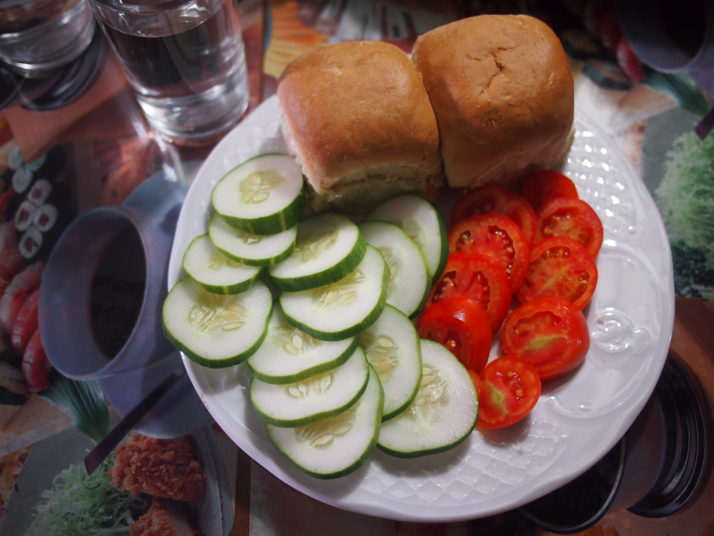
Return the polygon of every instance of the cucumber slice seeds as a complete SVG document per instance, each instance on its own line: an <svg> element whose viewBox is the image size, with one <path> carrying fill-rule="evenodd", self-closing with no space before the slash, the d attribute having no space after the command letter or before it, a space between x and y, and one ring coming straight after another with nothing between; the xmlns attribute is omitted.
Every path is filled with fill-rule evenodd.
<svg viewBox="0 0 714 536"><path fill-rule="evenodd" d="M283 385L266 383L256 377L252 378L250 386L250 397L256 411L266 423L286 427L300 426L342 412L356 402L365 389L368 379L368 366L363 349L358 346L344 363L333 369L309 377L299 381Z"/></svg>
<svg viewBox="0 0 714 536"><path fill-rule="evenodd" d="M192 240L183 257L182 266L186 273L207 291L222 294L235 294L247 290L255 281L260 271L259 267L249 266L229 258L215 248L207 235L200 235Z"/></svg>
<svg viewBox="0 0 714 536"><path fill-rule="evenodd" d="M338 281L312 289L295 292L283 292L279 298L280 307L290 322L316 338L326 340L339 340L356 335L376 321L385 306L388 277L388 271L382 255L373 247L368 245L362 262L349 274Z"/></svg>
<svg viewBox="0 0 714 536"><path fill-rule="evenodd" d="M213 208L227 223L244 231L256 234L274 234L288 229L297 223L302 214L303 204L303 178L301 170L293 157L285 154L274 153L259 155L244 162L226 174L213 188L211 198Z"/></svg>
<svg viewBox="0 0 714 536"><path fill-rule="evenodd" d="M422 373L422 365L419 336L414 326L407 316L388 304L376 322L359 335L360 344L364 350L368 361L377 374L384 391L384 414L381 420L388 420L402 411L413 399L420 384Z"/></svg>
<svg viewBox="0 0 714 536"><path fill-rule="evenodd" d="M366 242L358 227L347 217L332 213L326 213L303 220L298 226L298 234L297 243L291 255L281 262L270 268L269 273L276 286L285 291L296 291L309 289L335 282L352 272L363 259L366 249Z"/></svg>
<svg viewBox="0 0 714 536"><path fill-rule="evenodd" d="M211 201L214 211L206 234L192 239L181 262L187 276L177 282L165 299L162 312L165 333L171 342L190 359L208 368L228 367L246 361L252 373L249 396L275 447L304 472L318 478L334 478L347 474L363 464L375 446L394 456L414 457L451 448L465 439L475 424L478 410L475 390L467 371L450 352L436 342L421 340L411 319L423 306L434 278L440 274L448 252L443 218L429 201L407 193L381 203L359 227L343 214L325 213L299 221L302 215L303 177L292 155L266 153L247 160L229 172L213 188Z"/></svg>
<svg viewBox="0 0 714 536"><path fill-rule="evenodd" d="M360 224L360 228L369 244L377 248L382 254L389 270L389 281L386 302L410 317L416 316L428 298L431 280L425 259L420 249L399 226L389 222L367 221Z"/></svg>
<svg viewBox="0 0 714 536"><path fill-rule="evenodd" d="M478 414L478 402L474 385L466 369L451 352L437 342L421 339L423 371L419 389L414 399L406 409L394 418L382 424L378 440L378 446L387 453L399 457L414 457L439 452L455 446L467 438L475 426Z"/></svg>
<svg viewBox="0 0 714 536"><path fill-rule="evenodd" d="M297 381L318 373L334 368L344 362L353 352L358 342L356 336L337 341L322 341L311 336L288 322L279 307L274 307L268 326L268 332L261 346L247 361L255 377L269 383L283 384Z"/></svg>
<svg viewBox="0 0 714 536"><path fill-rule="evenodd" d="M248 265L263 266L268 266L281 261L291 254L297 240L297 225L284 231L270 235L258 235L241 230L229 225L218 214L214 214L208 226L208 235L214 246L225 255L230 258Z"/></svg>
<svg viewBox="0 0 714 536"><path fill-rule="evenodd" d="M318 478L335 478L352 472L364 463L371 453L377 439L383 400L382 389L376 374L370 367L369 379L365 391L357 402L345 411L296 428L282 428L267 424L268 435L279 451L305 472Z"/></svg>
<svg viewBox="0 0 714 536"><path fill-rule="evenodd" d="M261 344L266 332L266 328L273 304L270 292L265 284L259 281L244 293L223 295L208 292L189 277L183 277L170 291L164 301L162 315L165 334L174 345L191 359L206 367L217 368L235 365L248 358Z"/></svg>
<svg viewBox="0 0 714 536"><path fill-rule="evenodd" d="M448 251L448 245L446 235L446 226L443 218L435 206L427 200L413 194L402 194L385 201L369 214L368 219L389 222L399 225L424 253L432 280L439 276L445 264Z"/></svg>

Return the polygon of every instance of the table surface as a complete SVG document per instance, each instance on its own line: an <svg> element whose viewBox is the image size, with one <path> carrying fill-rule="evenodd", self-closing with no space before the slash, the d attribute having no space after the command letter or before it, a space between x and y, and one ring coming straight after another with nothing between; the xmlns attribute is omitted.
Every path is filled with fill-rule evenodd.
<svg viewBox="0 0 714 536"><path fill-rule="evenodd" d="M683 73L661 73L646 69L642 79L630 64L617 64L617 18L594 14L579 6L582 2L564 2L556 9L539 8L549 2L526 2L532 13L546 19L559 34L570 56L578 108L595 120L619 145L661 209L673 253L677 299L672 351L686 361L708 387L714 385L714 343L709 327L714 319L714 252L711 226L691 224L707 217L714 222L714 143L711 136L702 140L695 133L712 99ZM0 225L14 220L2 201L17 165L9 160L19 148L25 165L52 158L63 195L53 199L65 225L82 212L96 206L119 204L148 177L159 173L188 186L211 146L183 147L166 143L148 131L115 58L109 50L93 84L75 102L54 111L32 112L15 103L0 113ZM416 36L430 28L461 17L495 10L488 2L381 2L345 1L249 0L238 3L248 63L250 102L248 113L274 93L280 72L293 57L320 44L355 39L386 40L408 51ZM466 534L477 528L489 534L537 534L538 530L509 514L478 521L448 524L420 524L395 522L348 513L320 503L285 486L242 453L215 426L210 428L229 474L234 517L230 534L301 534L322 527L340 534ZM12 518L13 509L27 510L36 496L13 486L26 458L67 436L70 443L82 436L66 413L35 393L17 407L0 406L0 534L5 534L4 521ZM710 514L698 503L691 508L668 518L649 520L622 511L611 513L586 534L619 534L623 536L666 532L687 526L690 534L709 534L714 530ZM687 205L675 198L676 191L688 188L699 193L699 203ZM501 13L522 12L524 2L497 2ZM37 255L46 255L58 237L48 233ZM709 169L709 184L695 184L700 169ZM714 483L708 482L703 493L710 498L714 493ZM714 398L707 392L710 410L714 412Z"/></svg>

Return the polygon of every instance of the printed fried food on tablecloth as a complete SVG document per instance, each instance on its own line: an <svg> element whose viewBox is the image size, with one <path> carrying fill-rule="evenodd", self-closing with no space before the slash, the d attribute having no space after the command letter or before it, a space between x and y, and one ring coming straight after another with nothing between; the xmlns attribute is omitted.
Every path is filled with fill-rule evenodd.
<svg viewBox="0 0 714 536"><path fill-rule="evenodd" d="M2 518L5 510L5 507L15 489L15 483L32 446L28 446L0 458L0 518Z"/></svg>
<svg viewBox="0 0 714 536"><path fill-rule="evenodd" d="M145 513L136 521L130 525L130 536L199 536L200 532L191 522L187 517L184 511L174 504L164 500L158 499L154 499L149 510Z"/></svg>
<svg viewBox="0 0 714 536"><path fill-rule="evenodd" d="M198 502L205 492L205 475L203 465L196 448L188 437L165 439L151 438L135 433L129 441L116 449L116 458L111 474L113 484L117 487L135 494L144 493L158 497L190 502Z"/></svg>

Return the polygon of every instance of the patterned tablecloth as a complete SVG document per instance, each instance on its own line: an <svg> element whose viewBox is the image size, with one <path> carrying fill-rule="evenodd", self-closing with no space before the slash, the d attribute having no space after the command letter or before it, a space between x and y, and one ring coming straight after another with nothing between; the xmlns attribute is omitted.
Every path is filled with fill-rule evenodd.
<svg viewBox="0 0 714 536"><path fill-rule="evenodd" d="M714 135L707 134L712 97L685 72L662 73L639 61L625 40L610 1L417 2L408 0L369 2L361 0L245 0L237 3L247 54L251 110L274 93L281 71L296 56L322 44L359 39L388 41L408 52L418 34L461 17L482 13L528 13L541 17L555 29L568 52L575 83L577 108L598 123L613 138L631 162L658 206L669 236L674 265L678 320L674 343L691 345L688 333L695 310L711 315L714 292ZM75 428L75 421L40 392L59 381L44 356L37 323L37 295L43 267L56 240L77 215L94 206L120 203L149 176L160 173L189 184L198 164L211 148L186 149L159 142L141 126L143 121L111 52L88 92L67 107L49 112L30 112L19 101L0 111L0 533L5 534L2 516L10 519L14 507L30 514L41 490L14 487L24 466L37 465L32 453L63 442L80 451L72 463L81 458L86 437ZM465 534L477 528L491 534L535 534L535 529L506 515L470 523L427 525L394 522L345 512L311 500L282 484L235 449L216 427L209 430L231 475L229 495L236 509L231 534L299 534L311 532L343 534ZM641 534L639 522L621 513L608 516L587 534ZM4 321L6 308L16 308L24 323ZM704 534L713 528L694 518L691 534ZM714 362L712 347L701 346L703 362ZM57 473L64 465L45 469Z"/></svg>

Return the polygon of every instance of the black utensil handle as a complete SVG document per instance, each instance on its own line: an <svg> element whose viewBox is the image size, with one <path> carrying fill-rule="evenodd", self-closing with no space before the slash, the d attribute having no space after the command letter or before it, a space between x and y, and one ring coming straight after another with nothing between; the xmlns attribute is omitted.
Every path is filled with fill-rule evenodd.
<svg viewBox="0 0 714 536"><path fill-rule="evenodd" d="M88 474L92 474L121 441L156 404L185 373L185 369L181 367L168 376L131 410L84 458L84 464Z"/></svg>

